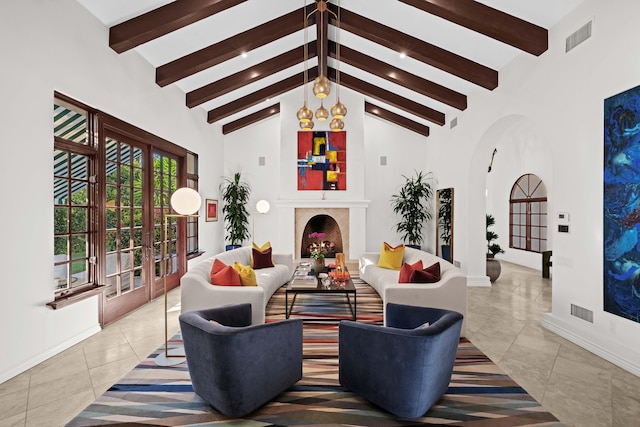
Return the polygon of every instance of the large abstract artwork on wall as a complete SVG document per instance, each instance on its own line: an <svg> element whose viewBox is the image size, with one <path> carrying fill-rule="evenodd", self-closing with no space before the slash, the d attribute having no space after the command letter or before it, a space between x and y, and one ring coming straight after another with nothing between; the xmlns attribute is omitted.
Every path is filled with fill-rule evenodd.
<svg viewBox="0 0 640 427"><path fill-rule="evenodd" d="M640 322L640 96L640 86L608 98L604 102L604 211L603 215L604 259L604 310L636 322Z"/></svg>
<svg viewBox="0 0 640 427"><path fill-rule="evenodd" d="M346 132L316 131L318 132L300 131L298 135L298 158L297 162L298 174L298 190L346 190Z"/></svg>

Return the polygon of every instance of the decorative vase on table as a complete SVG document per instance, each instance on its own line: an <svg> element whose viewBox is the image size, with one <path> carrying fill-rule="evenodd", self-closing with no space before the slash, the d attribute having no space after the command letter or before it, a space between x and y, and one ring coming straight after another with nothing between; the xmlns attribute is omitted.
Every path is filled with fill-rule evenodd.
<svg viewBox="0 0 640 427"><path fill-rule="evenodd" d="M325 265L325 255L327 251L327 246L323 240L326 236L325 233L317 232L313 232L307 236L311 239L317 239L317 241L311 243L310 248L310 255L313 261L312 265L313 269L316 273L323 272L326 270Z"/></svg>
<svg viewBox="0 0 640 427"><path fill-rule="evenodd" d="M316 273L325 271L325 259L324 257L320 257L318 258L311 258L313 259L313 263L312 265L313 269Z"/></svg>

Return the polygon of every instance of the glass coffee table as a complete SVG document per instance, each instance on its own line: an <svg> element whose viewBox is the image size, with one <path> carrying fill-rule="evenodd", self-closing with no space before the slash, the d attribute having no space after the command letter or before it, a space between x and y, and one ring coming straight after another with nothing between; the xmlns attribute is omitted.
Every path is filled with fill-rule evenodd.
<svg viewBox="0 0 640 427"><path fill-rule="evenodd" d="M329 282L326 286L320 277L316 276L316 282L315 286L309 285L303 287L295 286L292 278L287 285L285 292L285 314L287 319L291 316L298 294L314 294L320 297L328 295L345 295L351 316L346 319L357 320L357 294L355 285L347 273L347 278L339 282L330 277L329 280L325 279L325 283ZM305 317L304 320L315 321L338 321L343 318L330 317L332 318L312 317L313 318ZM290 305L289 300L290 295L292 296ZM350 298L353 297L353 305ZM310 273L315 274L312 269Z"/></svg>

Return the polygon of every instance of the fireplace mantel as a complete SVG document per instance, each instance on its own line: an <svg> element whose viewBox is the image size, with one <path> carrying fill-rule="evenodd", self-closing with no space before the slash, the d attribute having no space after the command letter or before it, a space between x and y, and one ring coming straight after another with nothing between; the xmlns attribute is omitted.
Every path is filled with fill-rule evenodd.
<svg viewBox="0 0 640 427"><path fill-rule="evenodd" d="M312 208L316 207L329 208L367 208L371 201L369 200L349 200L305 199L290 200L283 199L274 201L275 206L285 208Z"/></svg>

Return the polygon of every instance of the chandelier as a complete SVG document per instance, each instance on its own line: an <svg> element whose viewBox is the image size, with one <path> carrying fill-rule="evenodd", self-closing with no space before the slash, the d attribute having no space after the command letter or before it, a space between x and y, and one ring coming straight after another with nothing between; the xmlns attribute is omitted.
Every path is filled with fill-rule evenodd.
<svg viewBox="0 0 640 427"><path fill-rule="evenodd" d="M330 112L332 119L330 122L330 128L334 131L341 131L344 127L344 123L342 120L347 113L347 109L340 101L339 93L340 85L340 9L340 5L338 0L338 15L329 10L325 0L320 0L317 4L317 8L308 14L304 14L306 7L306 1L303 2L304 29L304 105L297 111L297 116L302 130L312 130L314 126L313 120L314 114L307 105L308 101L307 93L308 73L307 63L308 57L308 46L307 23L311 14L318 12L322 14L329 11L336 19L337 24L336 49L336 58L337 62L336 75L336 102L331 108ZM326 121L329 117L329 110L324 107L323 100L330 94L331 86L329 79L325 76L321 65L323 61L319 60L319 70L318 77L314 80L313 89L314 95L321 100L321 105L315 112L315 118L319 121ZM323 31L324 26L322 17L320 20L316 19L316 25L320 25L320 36L316 43L320 43L318 57L328 59L328 53L324 52Z"/></svg>

